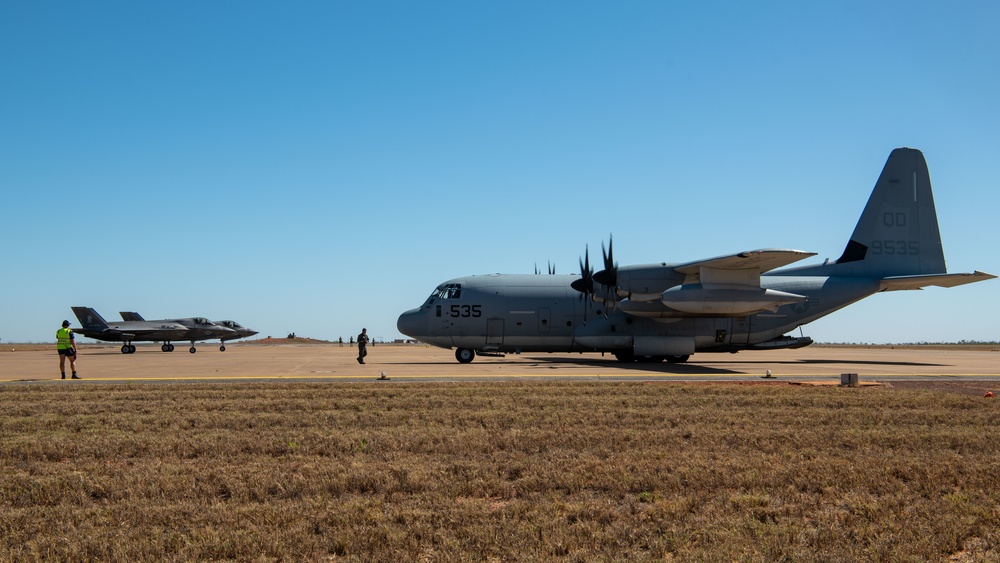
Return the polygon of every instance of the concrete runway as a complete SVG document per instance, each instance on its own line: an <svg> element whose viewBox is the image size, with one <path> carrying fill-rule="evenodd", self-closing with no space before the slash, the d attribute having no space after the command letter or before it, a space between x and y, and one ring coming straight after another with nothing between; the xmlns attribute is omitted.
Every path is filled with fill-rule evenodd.
<svg viewBox="0 0 1000 563"><path fill-rule="evenodd" d="M930 379L1000 380L1000 348L974 347L957 349L866 347L809 347L797 350L754 351L731 354L695 354L687 364L622 364L609 355L591 354L538 354L508 355L504 358L478 357L471 364L458 364L453 351L420 345L379 345L370 347L366 365L356 363L356 349L346 345L294 345L231 344L221 353L216 345L202 344L195 355L179 345L174 353L162 353L158 346L142 345L135 354L122 355L117 347L81 347L77 366L83 382L302 380L373 381L384 371L391 382L426 381L506 380L524 378L595 379L650 381L757 381L769 369L778 380L839 383L841 373L858 373L861 382ZM53 346L12 352L9 345L0 352L0 382L59 381L58 357Z"/></svg>

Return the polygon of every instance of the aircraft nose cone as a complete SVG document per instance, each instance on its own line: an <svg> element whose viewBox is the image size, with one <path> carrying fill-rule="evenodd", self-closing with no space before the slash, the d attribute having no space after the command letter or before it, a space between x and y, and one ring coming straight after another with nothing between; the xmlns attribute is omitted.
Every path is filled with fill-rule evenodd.
<svg viewBox="0 0 1000 563"><path fill-rule="evenodd" d="M421 335L426 332L426 319L420 308L415 308L401 314L397 322L397 328L399 332L410 337L417 338Z"/></svg>
<svg viewBox="0 0 1000 563"><path fill-rule="evenodd" d="M253 330L249 329L245 329L244 333L245 333L247 337L252 336L258 334L258 331Z"/></svg>

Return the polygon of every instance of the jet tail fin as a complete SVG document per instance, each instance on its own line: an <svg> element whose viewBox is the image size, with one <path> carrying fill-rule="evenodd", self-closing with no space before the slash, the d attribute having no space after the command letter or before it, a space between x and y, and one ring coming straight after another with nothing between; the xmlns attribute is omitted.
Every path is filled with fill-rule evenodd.
<svg viewBox="0 0 1000 563"><path fill-rule="evenodd" d="M108 328L107 323L103 317L93 309L88 307L72 307L72 309L84 329L101 331Z"/></svg>
<svg viewBox="0 0 1000 563"><path fill-rule="evenodd" d="M143 321L145 320L139 313L135 312L120 312L120 315L123 321Z"/></svg>
<svg viewBox="0 0 1000 563"><path fill-rule="evenodd" d="M879 277L908 276L947 273L928 169L923 154L917 149L899 148L892 151L886 163L857 225L842 255L836 262L838 273Z"/></svg>

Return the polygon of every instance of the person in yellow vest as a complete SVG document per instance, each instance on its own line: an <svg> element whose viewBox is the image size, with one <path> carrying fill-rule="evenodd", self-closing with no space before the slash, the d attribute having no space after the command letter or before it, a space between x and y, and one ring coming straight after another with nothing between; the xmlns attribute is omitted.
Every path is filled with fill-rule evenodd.
<svg viewBox="0 0 1000 563"><path fill-rule="evenodd" d="M64 320L60 329L56 332L57 344L57 350L60 360L60 370L62 375L62 379L66 379L65 366L65 360L69 357L72 373L72 379L80 379L77 374L75 366L75 362L77 353L74 334L72 330L68 328L70 324L68 320Z"/></svg>

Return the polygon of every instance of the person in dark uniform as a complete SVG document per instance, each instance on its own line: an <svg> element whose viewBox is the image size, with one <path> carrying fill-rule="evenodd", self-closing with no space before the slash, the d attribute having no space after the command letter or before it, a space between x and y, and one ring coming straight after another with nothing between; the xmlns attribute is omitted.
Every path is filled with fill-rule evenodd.
<svg viewBox="0 0 1000 563"><path fill-rule="evenodd" d="M71 326L68 320L64 320L62 324L62 328L58 329L56 334L57 342L57 350L60 360L60 368L62 379L66 379L65 368L65 362L68 357L70 361L72 374L72 379L80 379L77 374L75 367L75 362L77 353L75 343L75 337L73 331L67 327Z"/></svg>
<svg viewBox="0 0 1000 563"><path fill-rule="evenodd" d="M367 345L369 341L369 337L367 334L367 329L363 328L361 333L358 335L357 339L359 354L357 359L359 364L365 364L364 358L367 354Z"/></svg>

